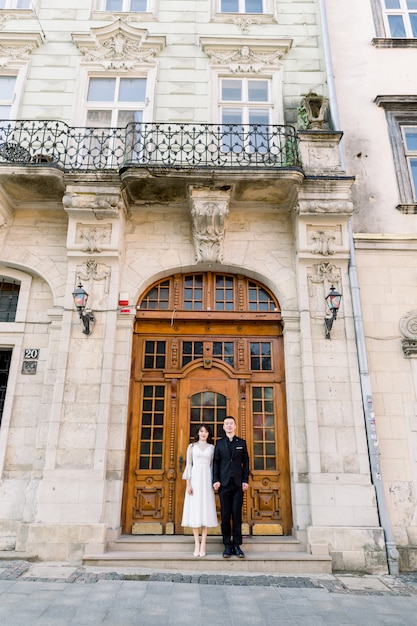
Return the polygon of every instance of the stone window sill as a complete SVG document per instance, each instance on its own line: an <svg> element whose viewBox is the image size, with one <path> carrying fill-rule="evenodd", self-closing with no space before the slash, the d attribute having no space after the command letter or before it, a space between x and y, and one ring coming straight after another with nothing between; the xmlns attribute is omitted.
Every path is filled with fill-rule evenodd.
<svg viewBox="0 0 417 626"><path fill-rule="evenodd" d="M417 48L417 38L372 38L372 46L379 48Z"/></svg>

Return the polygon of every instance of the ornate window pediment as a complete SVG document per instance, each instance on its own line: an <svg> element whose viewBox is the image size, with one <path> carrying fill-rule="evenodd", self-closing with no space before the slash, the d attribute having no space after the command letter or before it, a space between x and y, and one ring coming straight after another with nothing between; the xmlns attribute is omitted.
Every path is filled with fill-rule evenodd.
<svg viewBox="0 0 417 626"><path fill-rule="evenodd" d="M280 59L290 50L292 43L292 39L280 39L263 41L258 39L238 38L233 39L229 38L228 41L211 38L201 38L201 45L203 50L210 58L212 65L224 68L233 73L258 73L267 68L274 69L281 67Z"/></svg>
<svg viewBox="0 0 417 626"><path fill-rule="evenodd" d="M84 56L83 64L102 66L107 70L129 70L139 67L156 64L155 58L165 46L165 36L149 36L146 30L136 28L128 24L123 20L119 19L109 25L98 28L92 28L89 34L77 33L72 35L73 41Z"/></svg>
<svg viewBox="0 0 417 626"><path fill-rule="evenodd" d="M12 66L15 67L20 66L27 63L29 56L33 50L42 44L42 37L40 33L34 32L24 32L20 33L14 32L6 32L2 31L0 34L0 67Z"/></svg>

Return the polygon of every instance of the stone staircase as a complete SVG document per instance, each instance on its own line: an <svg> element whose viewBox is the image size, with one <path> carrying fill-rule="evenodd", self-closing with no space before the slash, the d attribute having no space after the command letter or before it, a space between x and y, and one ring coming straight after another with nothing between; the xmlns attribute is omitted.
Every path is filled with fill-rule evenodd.
<svg viewBox="0 0 417 626"><path fill-rule="evenodd" d="M207 555L203 558L193 557L194 541L192 536L143 536L125 535L108 544L108 551L102 554L84 554L83 565L90 565L110 567L125 567L146 568L185 572L215 572L224 574L236 572L242 573L273 574L328 574L332 572L332 560L328 554L314 554L307 553L302 543L290 536L280 537L257 536L244 538L243 548L246 559L239 559L233 556L229 559L222 558L223 546L220 537L210 536L207 541Z"/></svg>

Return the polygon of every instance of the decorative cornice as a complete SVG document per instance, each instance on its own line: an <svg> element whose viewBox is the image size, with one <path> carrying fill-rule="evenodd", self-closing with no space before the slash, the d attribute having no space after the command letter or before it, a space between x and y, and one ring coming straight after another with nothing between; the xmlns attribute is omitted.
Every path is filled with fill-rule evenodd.
<svg viewBox="0 0 417 626"><path fill-rule="evenodd" d="M0 67L4 67L9 64L13 64L26 62L31 52L42 44L42 37L40 33L34 32L24 32L20 33L4 31L0 33Z"/></svg>
<svg viewBox="0 0 417 626"><path fill-rule="evenodd" d="M257 39L230 38L226 40L210 38L201 38L201 45L203 50L211 60L212 65L216 65L228 68L230 72L235 73L252 72L257 73L266 67L272 67L277 68L281 67L280 59L286 54L291 47L292 43L291 39L268 40L264 41Z"/></svg>
<svg viewBox="0 0 417 626"><path fill-rule="evenodd" d="M89 34L80 34L74 33L72 37L75 44L84 56L83 64L97 64L102 66L106 69L129 70L137 66L154 64L156 55L165 47L165 37L149 37L148 31L136 28L128 24L124 20L118 19L112 24L98 28L92 28Z"/></svg>

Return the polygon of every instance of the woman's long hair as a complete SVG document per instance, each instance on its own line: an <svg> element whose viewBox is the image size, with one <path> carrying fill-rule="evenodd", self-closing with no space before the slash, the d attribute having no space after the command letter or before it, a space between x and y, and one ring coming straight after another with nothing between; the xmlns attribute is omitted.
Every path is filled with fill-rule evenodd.
<svg viewBox="0 0 417 626"><path fill-rule="evenodd" d="M199 441L199 431L203 428L205 428L208 432L207 442L212 444L212 434L211 427L204 423L200 423L202 424L199 424L195 433L194 441L197 442Z"/></svg>

